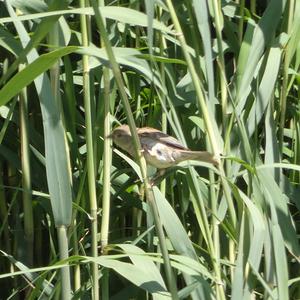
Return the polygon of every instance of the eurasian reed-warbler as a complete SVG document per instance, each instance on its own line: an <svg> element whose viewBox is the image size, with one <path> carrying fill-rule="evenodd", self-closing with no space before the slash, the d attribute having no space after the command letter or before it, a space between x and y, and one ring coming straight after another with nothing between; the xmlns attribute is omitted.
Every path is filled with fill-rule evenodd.
<svg viewBox="0 0 300 300"><path fill-rule="evenodd" d="M142 128L137 128L137 132L140 142L143 154L147 163L159 169L165 169L169 167L174 166L183 161L190 160L196 160L210 163L216 165L220 163L214 156L214 155L206 151L193 151L183 146L177 139L154 128L148 127L144 127ZM127 152L133 157L135 156L134 144L132 138L130 130L128 125L121 125L113 130L109 137L111 137L116 145Z"/></svg>

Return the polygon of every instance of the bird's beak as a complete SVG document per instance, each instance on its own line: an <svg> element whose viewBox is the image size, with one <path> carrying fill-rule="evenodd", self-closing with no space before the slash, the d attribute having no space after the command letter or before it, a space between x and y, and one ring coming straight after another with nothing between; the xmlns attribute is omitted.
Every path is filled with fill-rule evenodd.
<svg viewBox="0 0 300 300"><path fill-rule="evenodd" d="M107 139L112 139L113 138L113 134L112 133L106 136Z"/></svg>

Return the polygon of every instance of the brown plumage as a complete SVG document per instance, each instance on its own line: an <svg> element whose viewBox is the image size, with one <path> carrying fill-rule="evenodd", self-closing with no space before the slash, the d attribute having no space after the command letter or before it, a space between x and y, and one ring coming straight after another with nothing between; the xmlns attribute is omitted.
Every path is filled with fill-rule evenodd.
<svg viewBox="0 0 300 300"><path fill-rule="evenodd" d="M207 162L216 165L220 162L210 153L206 151L193 151L183 146L177 139L154 128L148 127L144 127L142 128L137 128L138 136L140 140L142 151L147 163L159 169L164 169L176 165L181 162L187 160L195 160ZM134 146L131 135L130 130L128 125L122 125L113 130L110 136L113 140L115 144L124 150L132 156L134 156Z"/></svg>

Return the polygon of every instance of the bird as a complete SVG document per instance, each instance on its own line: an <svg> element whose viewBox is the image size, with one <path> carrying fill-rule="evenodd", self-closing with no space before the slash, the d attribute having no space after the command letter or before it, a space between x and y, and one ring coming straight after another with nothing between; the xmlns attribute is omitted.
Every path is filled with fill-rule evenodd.
<svg viewBox="0 0 300 300"><path fill-rule="evenodd" d="M212 153L205 151L192 151L184 146L175 138L157 129L149 127L143 127L141 128L137 128L137 132L141 145L141 149L147 164L151 165L161 171L170 167L174 166L183 161L190 160L196 160L206 162L218 166L219 161ZM135 156L135 149L129 126L125 124L115 128L108 137L112 139L115 144L133 157Z"/></svg>

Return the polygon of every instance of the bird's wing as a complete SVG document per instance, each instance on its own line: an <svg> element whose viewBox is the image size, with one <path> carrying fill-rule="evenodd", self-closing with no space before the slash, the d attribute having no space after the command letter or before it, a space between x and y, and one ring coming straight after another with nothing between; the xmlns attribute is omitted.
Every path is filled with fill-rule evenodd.
<svg viewBox="0 0 300 300"><path fill-rule="evenodd" d="M138 128L138 134L140 137L141 138L148 138L153 140L157 140L157 141L165 144L171 147L172 147L184 150L188 150L188 148L184 147L177 139L154 128L148 127Z"/></svg>

